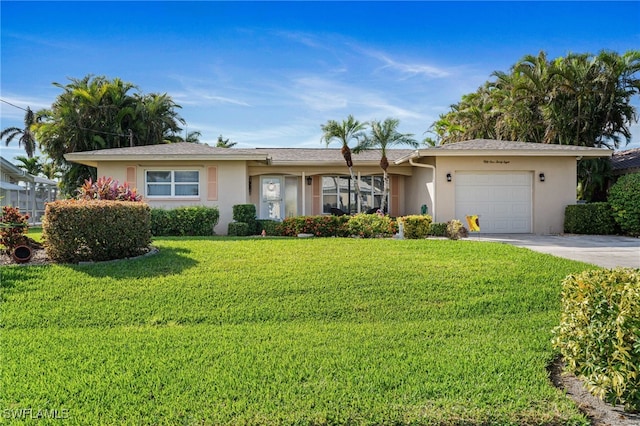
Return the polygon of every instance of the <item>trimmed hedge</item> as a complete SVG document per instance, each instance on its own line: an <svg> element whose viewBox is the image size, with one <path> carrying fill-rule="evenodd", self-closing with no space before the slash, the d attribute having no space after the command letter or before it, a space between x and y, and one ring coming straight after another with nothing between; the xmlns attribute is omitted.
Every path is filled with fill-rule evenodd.
<svg viewBox="0 0 640 426"><path fill-rule="evenodd" d="M264 219L260 219L256 221L257 226L256 229L257 234L261 234L264 229L267 236L281 236L279 228L280 222L275 220Z"/></svg>
<svg viewBox="0 0 640 426"><path fill-rule="evenodd" d="M248 223L244 222L232 222L228 224L228 236L248 236L253 234Z"/></svg>
<svg viewBox="0 0 640 426"><path fill-rule="evenodd" d="M624 404L627 411L640 411L640 269L617 269L615 270L593 270L566 277L563 282L561 323L554 331L553 345L561 351L570 371L585 379L589 390L594 394L613 404Z"/></svg>
<svg viewBox="0 0 640 426"><path fill-rule="evenodd" d="M239 204L232 207L233 215L233 220L237 222L243 222L249 224L249 235L257 233L257 219L256 206L253 204Z"/></svg>
<svg viewBox="0 0 640 426"><path fill-rule="evenodd" d="M640 236L640 173L635 173L621 176L614 185L610 188L608 196L608 201L612 209L615 221L619 224L622 231L626 234L633 236Z"/></svg>
<svg viewBox="0 0 640 426"><path fill-rule="evenodd" d="M350 236L365 238L369 238L388 237L393 235L397 230L396 222L388 216L362 213L352 216L350 216L346 224L346 233Z"/></svg>
<svg viewBox="0 0 640 426"><path fill-rule="evenodd" d="M151 243L150 220L150 210L148 205L140 202L100 200L75 200L71 199L47 203L43 223L43 237L47 254L50 259L57 262L72 263L83 261L100 261L133 257L147 252Z"/></svg>
<svg viewBox="0 0 640 426"><path fill-rule="evenodd" d="M151 209L151 231L154 236L210 236L214 234L214 228L217 224L219 220L219 210L215 207L193 206L191 207L180 207L173 209L168 209L155 208Z"/></svg>
<svg viewBox="0 0 640 426"><path fill-rule="evenodd" d="M429 236L442 237L447 237L447 223L444 223L441 222L437 223L431 223L429 229Z"/></svg>
<svg viewBox="0 0 640 426"><path fill-rule="evenodd" d="M279 233L284 236L296 236L301 233L311 234L318 237L345 237L349 235L346 229L346 224L349 220L351 216L346 215L342 216L320 216L299 216L286 218L278 227Z"/></svg>
<svg viewBox="0 0 640 426"><path fill-rule="evenodd" d="M616 234L616 225L611 208L607 202L596 202L596 203L569 205L565 208L564 228L564 232L576 234L605 235Z"/></svg>
<svg viewBox="0 0 640 426"><path fill-rule="evenodd" d="M429 234L432 218L430 215L408 215L410 216L405 216L400 219L404 225L404 237L408 239L422 239L426 238Z"/></svg>

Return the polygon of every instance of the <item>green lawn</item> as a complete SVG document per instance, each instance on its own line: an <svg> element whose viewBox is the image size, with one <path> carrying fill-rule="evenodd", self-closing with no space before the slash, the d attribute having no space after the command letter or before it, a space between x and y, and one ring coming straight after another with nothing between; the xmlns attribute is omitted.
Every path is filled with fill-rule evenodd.
<svg viewBox="0 0 640 426"><path fill-rule="evenodd" d="M91 265L3 267L0 330L0 421L37 415L39 410L57 410L67 424L302 424L589 425L572 402L549 383L545 366L554 358L549 332L559 320L560 282L566 275L593 267L501 244L440 240L278 239L162 238L154 242L161 252L141 259ZM58 419L38 423L60 424Z"/></svg>

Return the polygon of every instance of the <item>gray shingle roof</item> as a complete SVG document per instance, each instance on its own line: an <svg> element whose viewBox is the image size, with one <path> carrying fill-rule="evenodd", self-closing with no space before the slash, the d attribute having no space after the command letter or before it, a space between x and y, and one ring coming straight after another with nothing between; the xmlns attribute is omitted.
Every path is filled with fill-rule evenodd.
<svg viewBox="0 0 640 426"><path fill-rule="evenodd" d="M640 168L640 148L631 149L617 152L614 153L611 159L611 165L613 170L620 170L633 169Z"/></svg>
<svg viewBox="0 0 640 426"><path fill-rule="evenodd" d="M475 139L472 140L442 145L429 149L448 151L453 150L504 150L527 151L535 150L536 151L582 151L591 149L600 150L599 148L591 148L572 145L542 144L543 143L524 142L483 139Z"/></svg>
<svg viewBox="0 0 640 426"><path fill-rule="evenodd" d="M340 149L332 148L256 148L255 151L266 154L271 158L272 164L285 163L306 163L311 164L319 162L325 163L345 163ZM358 154L352 154L353 162L374 162L376 165L380 159L380 150L363 151ZM399 158L410 154L414 150L408 149L389 149L387 152L387 157L391 163Z"/></svg>

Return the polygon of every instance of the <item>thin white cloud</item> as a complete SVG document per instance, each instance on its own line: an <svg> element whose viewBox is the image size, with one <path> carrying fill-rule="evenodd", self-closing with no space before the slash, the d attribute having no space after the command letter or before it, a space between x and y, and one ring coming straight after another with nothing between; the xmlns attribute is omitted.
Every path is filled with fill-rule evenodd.
<svg viewBox="0 0 640 426"><path fill-rule="evenodd" d="M363 48L354 46L354 49L371 58L375 59L383 64L379 69L390 69L400 73L405 78L417 76L422 76L430 79L439 78L445 78L451 76L451 71L444 68L438 67L428 63L412 62L404 62L393 58L388 54L382 51L369 48Z"/></svg>

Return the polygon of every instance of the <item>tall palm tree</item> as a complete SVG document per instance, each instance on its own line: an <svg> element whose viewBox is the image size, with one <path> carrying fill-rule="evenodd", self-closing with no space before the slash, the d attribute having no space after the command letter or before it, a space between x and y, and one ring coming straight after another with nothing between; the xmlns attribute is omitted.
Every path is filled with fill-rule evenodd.
<svg viewBox="0 0 640 426"><path fill-rule="evenodd" d="M413 139L414 134L404 134L397 131L399 119L387 118L382 123L377 121L372 121L370 134L365 135L359 142L352 152L356 153L368 150L379 150L381 155L379 164L383 172L383 195L380 208L381 212L385 212L388 195L390 190L388 171L389 164L387 156L387 149L399 145L407 145L417 149L419 143Z"/></svg>
<svg viewBox="0 0 640 426"><path fill-rule="evenodd" d="M358 181L355 177L353 170L352 152L349 146L350 141L354 139L357 141L364 136L364 131L369 123L364 122L360 122L350 115L340 123L334 120L328 120L326 124L320 126L323 133L321 140L327 146L332 142L336 140L342 144L341 152L349 170L350 176L355 188L357 200L359 200L361 206L364 202L362 198ZM359 212L360 206L357 207Z"/></svg>
<svg viewBox="0 0 640 426"><path fill-rule="evenodd" d="M28 158L32 158L34 156L36 149L36 140L31 128L35 121L35 116L32 110L28 106L24 116L24 128L13 127L9 127L3 130L0 134L0 139L6 138L6 147L18 136L18 146L23 145Z"/></svg>

